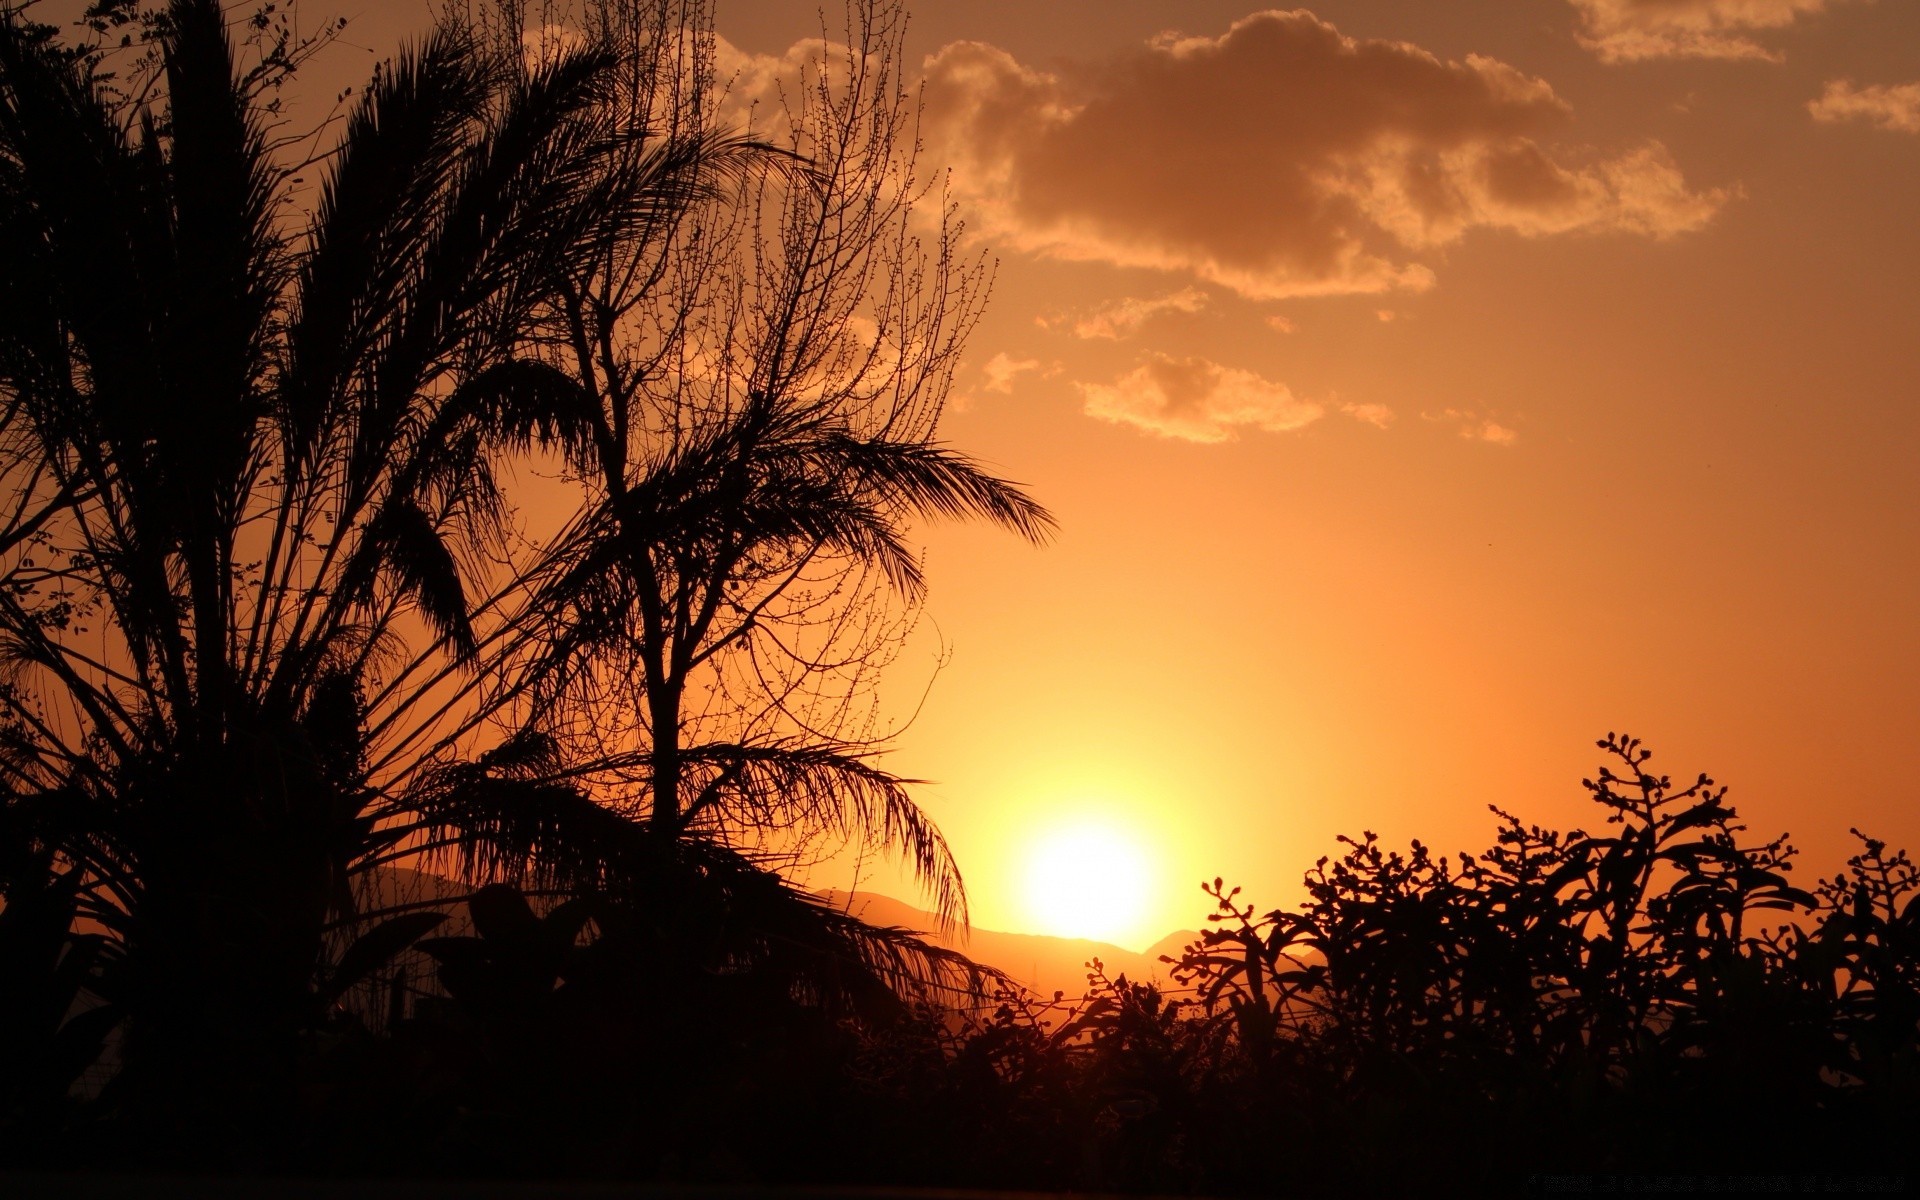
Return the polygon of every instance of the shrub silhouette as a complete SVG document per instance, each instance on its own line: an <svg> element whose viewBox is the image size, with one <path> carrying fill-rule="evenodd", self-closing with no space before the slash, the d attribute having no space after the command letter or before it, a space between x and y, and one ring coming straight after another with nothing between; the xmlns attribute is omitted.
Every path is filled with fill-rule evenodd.
<svg viewBox="0 0 1920 1200"><path fill-rule="evenodd" d="M1378 1184L1407 1183L1440 1161L1487 1185L1538 1170L1724 1169L1752 1163L1834 1166L1834 1137L1913 1111L1913 926L1920 913L1920 884L1910 863L1870 841L1843 878L1806 890L1789 882L1795 853L1784 837L1753 840L1708 776L1681 787L1649 770L1650 752L1635 739L1610 735L1598 744L1609 760L1585 786L1606 817L1602 833L1548 831L1502 811L1497 843L1484 853L1437 857L1417 840L1405 854L1388 850L1369 832L1308 872L1300 907L1260 913L1214 880L1215 926L1171 965L1173 982L1193 991L1194 1019L1231 1028L1231 1053L1256 1080L1242 1103L1270 1106L1356 1152ZM1256 1181L1243 1174L1219 1183L1246 1188ZM1872 1141L1848 1156L1872 1161Z"/></svg>
<svg viewBox="0 0 1920 1200"><path fill-rule="evenodd" d="M1262 912L1218 879L1206 885L1214 927L1169 963L1169 983L1145 986L1094 971L1080 1001L1007 996L992 1015L958 1027L933 1021L879 1043L891 1068L865 1076L880 1122L914 1112L918 1130L960 1131L894 1172L944 1183L1258 1194L1496 1194L1525 1191L1530 1176L1568 1174L1900 1172L1919 1104L1920 1015L1914 1007L1920 872L1870 838L1840 876L1804 889L1791 882L1795 853L1785 838L1751 838L1720 788L1704 775L1681 787L1649 768L1650 752L1635 739L1610 735L1599 743L1608 760L1586 786L1603 819L1598 832L1545 830L1499 810L1496 843L1483 853L1440 856L1418 841L1399 853L1366 832L1308 871L1300 905Z"/></svg>

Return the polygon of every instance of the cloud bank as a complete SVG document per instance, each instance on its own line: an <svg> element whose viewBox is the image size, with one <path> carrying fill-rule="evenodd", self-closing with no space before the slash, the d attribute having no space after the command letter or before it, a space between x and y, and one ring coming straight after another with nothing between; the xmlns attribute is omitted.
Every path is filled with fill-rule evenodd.
<svg viewBox="0 0 1920 1200"><path fill-rule="evenodd" d="M1608 63L1679 57L1778 61L1781 56L1750 36L1754 32L1786 28L1804 15L1818 14L1833 6L1839 0L1570 0L1581 17L1580 41Z"/></svg>
<svg viewBox="0 0 1920 1200"><path fill-rule="evenodd" d="M1699 228L1710 220L1729 193L1690 188L1662 145L1651 143L1600 161L1565 161L1538 140L1567 121L1569 110L1547 83L1489 58L1446 61L1407 43L1352 39L1304 10L1255 13L1218 38L1165 36L1067 79L1027 67L1001 49L979 42L952 43L927 60L927 133L931 147L955 167L955 184L988 234L1023 250L1068 259L1185 271L1255 299L1425 289L1433 271L1408 256L1455 242L1473 228L1503 229L1527 236L1607 229L1661 237Z"/></svg>
<svg viewBox="0 0 1920 1200"><path fill-rule="evenodd" d="M1807 105L1814 119L1824 122L1860 120L1890 131L1920 134L1920 82L1895 85L1872 85L1857 87L1849 81L1838 80L1827 83L1822 95Z"/></svg>

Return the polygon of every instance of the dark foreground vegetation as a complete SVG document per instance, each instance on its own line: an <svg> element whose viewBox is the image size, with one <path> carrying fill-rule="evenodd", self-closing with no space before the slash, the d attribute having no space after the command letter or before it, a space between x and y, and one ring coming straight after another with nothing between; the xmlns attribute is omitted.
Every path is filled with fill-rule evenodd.
<svg viewBox="0 0 1920 1200"><path fill-rule="evenodd" d="M718 76L708 15L677 0L598 0L565 12L459 7L314 131L286 124L278 91L326 43L265 8L249 21L209 0L95 5L78 35L0 10L0 1162L15 1167L216 1173L922 1184L1266 1194L1513 1190L1536 1172L1897 1172L1920 1111L1920 877L1871 840L1835 879L1796 889L1785 842L1748 842L1717 790L1652 778L1638 743L1609 738L1610 769L1591 782L1603 833L1550 833L1510 819L1485 855L1391 854L1369 835L1309 874L1303 906L1263 913L1215 882L1216 926L1154 986L1099 974L1083 999L1038 999L905 931L862 925L790 883L794 868L849 847L904 855L944 921L966 919L958 868L904 781L879 768L874 676L899 653L924 586L909 531L925 518L980 519L1038 541L1047 513L936 437L943 401L986 292L987 264L961 255L957 221L917 172L913 103L900 78L900 11L860 4L810 69L753 108Z"/></svg>

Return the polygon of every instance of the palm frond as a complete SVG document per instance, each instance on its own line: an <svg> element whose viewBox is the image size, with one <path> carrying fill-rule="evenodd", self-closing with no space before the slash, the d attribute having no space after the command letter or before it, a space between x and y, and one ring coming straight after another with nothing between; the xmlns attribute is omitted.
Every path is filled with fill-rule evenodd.
<svg viewBox="0 0 1920 1200"><path fill-rule="evenodd" d="M775 871L735 849L701 838L663 838L641 822L597 804L578 788L527 775L552 763L537 739L490 762L465 764L440 771L410 798L429 850L424 861L455 868L469 884L504 880L521 886L603 894L679 948L648 953L709 956L704 969L771 971L813 1002L847 1003L870 1014L908 995L977 994L995 973L905 930L869 926L790 884Z"/></svg>
<svg viewBox="0 0 1920 1200"><path fill-rule="evenodd" d="M173 219L167 277L153 281L165 287L168 322L163 334L174 395L156 414L175 443L166 448L170 471L192 470L197 487L226 490L219 502L231 506L245 482L237 475L250 455L259 415L257 389L282 281L282 254L273 223L274 184L264 138L249 99L238 80L218 0L175 0L164 47L170 120L166 167Z"/></svg>
<svg viewBox="0 0 1920 1200"><path fill-rule="evenodd" d="M978 996L998 972L974 963L959 953L930 944L914 931L869 925L789 883L782 876L734 849L698 839L680 842L676 890L687 910L686 921L698 928L704 914L718 914L724 923L719 944L735 962L788 978L791 986L816 1003L847 1006L863 1016L884 1018L897 1008L899 997L954 999L957 995Z"/></svg>
<svg viewBox="0 0 1920 1200"><path fill-rule="evenodd" d="M840 434L827 439L821 456L831 465L853 474L858 491L870 495L881 504L922 515L955 520L984 519L1035 543L1047 541L1056 526L1051 514L1016 485L989 474L971 457L932 443L858 439Z"/></svg>
<svg viewBox="0 0 1920 1200"><path fill-rule="evenodd" d="M451 866L469 883L502 881L544 888L595 891L611 888L639 873L650 844L645 828L593 801L581 788L551 778L551 746L536 737L521 737L471 762L453 764L426 774L404 800L419 821L419 833L430 848L423 857L429 866Z"/></svg>
<svg viewBox="0 0 1920 1200"><path fill-rule="evenodd" d="M475 117L487 104L488 78L467 35L444 23L421 46L405 48L375 78L349 116L339 152L326 173L300 274L288 338L289 369L281 391L294 469L310 463L328 426L343 417L337 407L351 380L391 327L404 290L442 216L442 198L471 141Z"/></svg>
<svg viewBox="0 0 1920 1200"><path fill-rule="evenodd" d="M704 745L681 752L688 769L705 776L687 810L688 821L716 820L727 826L807 834L824 832L897 850L907 860L932 902L944 929L965 928L968 920L964 886L958 865L938 828L912 798L909 789L916 782L876 768L865 756L846 747L816 744Z"/></svg>
<svg viewBox="0 0 1920 1200"><path fill-rule="evenodd" d="M787 479L759 489L731 513L741 547L816 545L880 567L890 583L913 603L924 597L926 585L920 558L906 543L904 533L886 514L866 505L848 502L848 498L811 480Z"/></svg>
<svg viewBox="0 0 1920 1200"><path fill-rule="evenodd" d="M460 384L448 401L438 423L447 429L471 420L489 441L515 449L529 449L535 446L558 449L575 462L584 461L601 435L606 421L594 399L571 375L536 359L508 358L474 374Z"/></svg>
<svg viewBox="0 0 1920 1200"><path fill-rule="evenodd" d="M387 502L365 532L366 544L379 549L370 555L395 582L403 594L410 596L435 632L453 646L459 657L471 659L476 647L462 575L435 521L413 503L400 498Z"/></svg>

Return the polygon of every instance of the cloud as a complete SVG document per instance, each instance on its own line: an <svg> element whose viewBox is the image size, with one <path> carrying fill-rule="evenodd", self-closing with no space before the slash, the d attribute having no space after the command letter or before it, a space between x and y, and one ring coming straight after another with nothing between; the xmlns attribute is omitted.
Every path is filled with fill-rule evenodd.
<svg viewBox="0 0 1920 1200"><path fill-rule="evenodd" d="M1871 85L1856 88L1850 81L1838 80L1827 83L1822 95L1807 105L1814 119L1824 122L1863 120L1885 130L1920 134L1920 82L1894 85Z"/></svg>
<svg viewBox="0 0 1920 1200"><path fill-rule="evenodd" d="M1804 15L1820 14L1840 0L1569 0L1581 16L1580 42L1609 63L1680 57L1778 61L1782 56L1749 36L1752 32L1785 28Z"/></svg>
<svg viewBox="0 0 1920 1200"><path fill-rule="evenodd" d="M1015 360L1007 353L1001 352L996 354L984 364L982 371L985 377L982 387L984 391L1010 394L1017 379L1023 373L1038 371L1042 364L1036 359Z"/></svg>
<svg viewBox="0 0 1920 1200"><path fill-rule="evenodd" d="M1153 299L1126 297L1103 306L1084 316L1073 319L1070 329L1074 336L1083 339L1099 339L1116 340L1131 335L1153 316L1170 311L1193 313L1200 311L1207 303L1205 292L1190 287ZM1065 318L1041 322L1048 326L1066 323Z"/></svg>
<svg viewBox="0 0 1920 1200"><path fill-rule="evenodd" d="M1180 358L1155 354L1110 385L1078 383L1087 414L1113 422L1132 425L1163 436L1203 443L1218 443L1234 439L1243 427L1279 433L1299 429L1322 417L1322 406L1296 398L1286 386L1248 371L1226 367L1202 358Z"/></svg>
<svg viewBox="0 0 1920 1200"><path fill-rule="evenodd" d="M1460 437L1509 448L1516 443L1519 435L1517 431L1472 411L1449 408L1436 413L1421 413L1423 419L1433 422L1450 423L1455 424Z"/></svg>
<svg viewBox="0 0 1920 1200"><path fill-rule="evenodd" d="M1296 332L1297 327L1294 321L1283 315L1274 314L1265 318L1265 323L1270 327L1283 334L1291 334Z"/></svg>
<svg viewBox="0 0 1920 1200"><path fill-rule="evenodd" d="M1066 77L1032 69L997 47L979 42L951 43L927 60L927 133L930 147L955 168L955 183L984 231L1018 249L1068 259L1184 271L1256 299L1416 290L1433 285L1433 271L1409 255L1449 245L1477 227L1532 236L1607 229L1662 236L1700 228L1729 197L1728 191L1692 191L1664 148L1653 142L1611 158L1577 161L1549 153L1538 139L1567 123L1569 108L1545 82L1484 56L1447 62L1409 43L1351 39L1306 11L1247 16L1219 38L1166 36Z"/></svg>
<svg viewBox="0 0 1920 1200"><path fill-rule="evenodd" d="M1395 419L1395 413L1389 406L1377 403L1353 404L1344 403L1339 406L1342 412L1355 419L1382 429L1388 428Z"/></svg>

